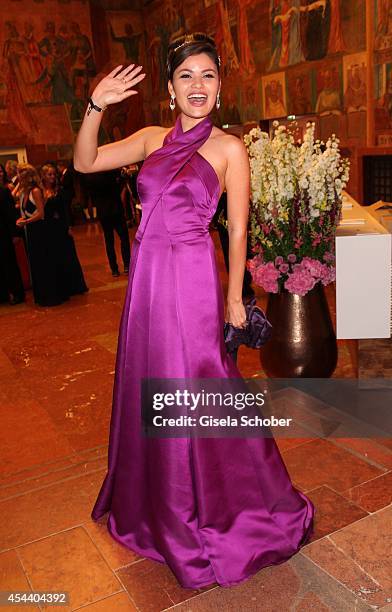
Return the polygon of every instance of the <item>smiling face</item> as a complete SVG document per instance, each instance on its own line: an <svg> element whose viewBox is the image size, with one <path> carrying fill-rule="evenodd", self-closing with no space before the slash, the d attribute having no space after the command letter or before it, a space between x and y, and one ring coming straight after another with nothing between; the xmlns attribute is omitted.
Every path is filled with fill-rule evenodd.
<svg viewBox="0 0 392 612"><path fill-rule="evenodd" d="M174 73L172 83L170 80L168 86L170 95L175 94L177 105L184 114L193 118L201 118L207 116L212 110L216 102L217 95L220 88L220 79L216 65L212 58L205 53L192 55L185 59L177 68Z"/></svg>
<svg viewBox="0 0 392 612"><path fill-rule="evenodd" d="M53 187L56 183L56 171L54 167L49 166L44 173L42 178L45 185L45 186L50 187L48 188Z"/></svg>

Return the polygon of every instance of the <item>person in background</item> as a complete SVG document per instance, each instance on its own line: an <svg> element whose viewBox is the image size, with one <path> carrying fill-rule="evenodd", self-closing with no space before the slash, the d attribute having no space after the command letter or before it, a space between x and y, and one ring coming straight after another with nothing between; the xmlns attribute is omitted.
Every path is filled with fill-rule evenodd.
<svg viewBox="0 0 392 612"><path fill-rule="evenodd" d="M88 196L87 200L84 207L83 206L83 211L86 221L93 222L97 221L98 220L97 213L97 209L95 205L94 205L90 196Z"/></svg>
<svg viewBox="0 0 392 612"><path fill-rule="evenodd" d="M91 200L97 211L97 215L101 225L104 235L106 251L109 263L113 276L118 277L120 274L118 266L114 242L114 231L118 234L121 244L121 251L124 269L124 273L127 274L129 270L130 254L130 244L128 231L121 196L121 188L117 171L108 171L106 172L93 173L88 175L88 183Z"/></svg>
<svg viewBox="0 0 392 612"><path fill-rule="evenodd" d="M13 241L16 236L16 211L13 198L9 190L4 185L0 185L0 302L8 302L12 306L25 301L25 294L21 274L18 265Z"/></svg>
<svg viewBox="0 0 392 612"><path fill-rule="evenodd" d="M59 175L59 179L63 198L65 206L65 210L67 215L67 221L69 226L73 226L72 206L72 202L75 195L75 190L73 176L71 166L67 161L63 160L59 160L57 163L57 168Z"/></svg>
<svg viewBox="0 0 392 612"><path fill-rule="evenodd" d="M96 208L92 206L89 190L88 179L87 175L74 171L76 196L82 211L84 220L87 222L92 222L97 220Z"/></svg>
<svg viewBox="0 0 392 612"><path fill-rule="evenodd" d="M122 168L121 171L122 184L121 197L127 221L128 227L132 227L134 225L138 225L138 206L140 207L136 184L136 180L139 169L137 164L131 164Z"/></svg>
<svg viewBox="0 0 392 612"><path fill-rule="evenodd" d="M18 219L21 215L20 211L19 194L19 186L18 167L18 163L14 160L7 160L5 167L6 173L9 181L8 186L11 192L14 199L17 212ZM24 237L25 240L25 234Z"/></svg>
<svg viewBox="0 0 392 612"><path fill-rule="evenodd" d="M45 212L45 223L47 228L48 242L49 250L56 264L56 274L58 281L63 287L64 294L71 296L84 293L88 290L77 254L73 237L69 232L67 212L67 207L63 191L60 184L60 179L55 166L49 163L44 165L41 170L41 175L44 192Z"/></svg>
<svg viewBox="0 0 392 612"><path fill-rule="evenodd" d="M18 162L15 160L7 160L6 164L5 165L5 171L9 181L8 187L9 187L12 192L17 186L19 181L17 172Z"/></svg>
<svg viewBox="0 0 392 612"><path fill-rule="evenodd" d="M18 267L21 273L25 291L26 290L31 288L29 267L27 255L26 236L23 228L15 226L13 232L13 241ZM7 181L5 185L9 190L13 198L14 214L15 220L20 217L20 209L18 195L18 189L19 181L17 173L17 162L14 160L7 160L5 167L5 174L7 178Z"/></svg>
<svg viewBox="0 0 392 612"><path fill-rule="evenodd" d="M31 164L18 164L18 195L21 216L16 222L18 227L24 228L31 276L34 299L35 303L41 306L52 306L60 304L68 298L67 294L57 276L56 263L55 259L50 251L47 229L44 219L44 204L43 187L37 171Z"/></svg>
<svg viewBox="0 0 392 612"><path fill-rule="evenodd" d="M2 165L4 164L0 164L0 186L4 187L8 187L10 184L11 183L9 179L4 166Z"/></svg>

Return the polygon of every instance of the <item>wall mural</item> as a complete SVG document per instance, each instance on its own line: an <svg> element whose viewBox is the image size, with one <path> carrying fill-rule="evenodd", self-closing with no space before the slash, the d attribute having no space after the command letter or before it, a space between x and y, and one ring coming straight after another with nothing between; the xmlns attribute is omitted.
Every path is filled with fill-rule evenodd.
<svg viewBox="0 0 392 612"><path fill-rule="evenodd" d="M173 0L164 0L157 9L149 9L148 18L145 22L147 27L146 35L147 39L146 43L147 53L150 59L150 70L149 74L152 86L152 93L153 99L167 93L166 58L170 39L179 36L185 32L185 20L182 2L176 2Z"/></svg>
<svg viewBox="0 0 392 612"><path fill-rule="evenodd" d="M275 74L262 77L263 99L263 117L266 119L270 119L279 118L287 116L286 91L286 81L284 72L275 73Z"/></svg>
<svg viewBox="0 0 392 612"><path fill-rule="evenodd" d="M375 97L376 101L375 116L375 126L378 144L392 144L392 0L375 0L375 10L374 67Z"/></svg>
<svg viewBox="0 0 392 612"><path fill-rule="evenodd" d="M389 0L375 0L375 43L374 45L376 50L391 49L392 47L392 2Z"/></svg>
<svg viewBox="0 0 392 612"><path fill-rule="evenodd" d="M315 112L320 115L329 114L340 114L342 107L342 72L340 62L332 62L325 65L322 69L315 72L316 92L316 98Z"/></svg>
<svg viewBox="0 0 392 612"><path fill-rule="evenodd" d="M299 0L271 0L270 10L271 30L272 34L271 41L271 61L268 69L273 70L297 64L306 60L310 61L323 59L326 55L340 52L345 50L342 30L340 0L310 0L304 3Z"/></svg>
<svg viewBox="0 0 392 612"><path fill-rule="evenodd" d="M0 44L2 55L0 75L0 140L6 143L15 142L39 143L48 141L47 126L57 126L51 132L52 145L71 143L82 119L89 90L113 65L133 62L145 65L148 78L140 85L140 94L104 114L101 142L122 137L146 123L170 124L175 117L168 109L169 98L167 90L166 63L167 48L173 38L190 31L205 31L216 38L222 60L222 106L214 115L217 124L248 123L294 115L317 116L320 136L335 130L347 145L361 143L366 139L366 116L369 99L366 46L366 0L186 0L144 0L142 10L108 10L104 13L103 34L108 52L107 62L97 75L91 31L91 20L88 0L2 0L2 21L0 25ZM392 141L392 0L369 0L374 8L374 100L375 128L379 142Z"/></svg>
<svg viewBox="0 0 392 612"><path fill-rule="evenodd" d="M145 59L144 46L144 28L142 16L140 11L106 11L106 17L110 46L110 61L114 64L120 64L143 63Z"/></svg>
<svg viewBox="0 0 392 612"><path fill-rule="evenodd" d="M25 138L26 143L43 142L47 139L47 125L51 126L52 142L72 142L72 122L79 117L88 95L90 80L96 73L92 44L89 5L83 0L70 0L66 3L56 0L43 0L38 4L34 1L34 13L31 12L31 1L22 0L16 4L13 0L2 0L2 14L4 18L0 26L0 45L2 52L2 64L0 74L0 141L8 144L10 131ZM57 121L53 125L53 107L56 107ZM72 17L77 14L77 21Z"/></svg>
<svg viewBox="0 0 392 612"><path fill-rule="evenodd" d="M367 54L364 52L359 54L347 55L343 58L343 73L344 95L344 106L348 114L360 111L366 111L367 107Z"/></svg>
<svg viewBox="0 0 392 612"><path fill-rule="evenodd" d="M313 76L312 72L305 67L301 67L292 70L287 73L288 111L289 115L301 115L313 113L315 104L314 97L314 89Z"/></svg>
<svg viewBox="0 0 392 612"><path fill-rule="evenodd" d="M105 11L109 52L110 57L105 66L105 70L98 77L103 78L104 73L110 72L117 65L127 65L132 63L147 66L148 62L146 55L145 35L143 19L141 11L131 10ZM102 126L104 131L102 135L101 142L120 139L139 129L145 125L144 105L143 101L146 84L142 83L139 88L139 94L109 108L103 119Z"/></svg>
<svg viewBox="0 0 392 612"><path fill-rule="evenodd" d="M169 41L180 33L195 31L205 31L214 37L219 48L222 61L222 105L217 120L219 124L246 122L283 117L288 114L297 115L316 113L321 117L321 129L324 133L331 125L340 132L345 130L356 140L352 127L358 120L358 112L362 118L360 125L367 127L362 115L366 110L366 60L363 55L365 48L365 0L207 0L195 0L185 3L168 0L157 0L146 7L147 47L151 80L151 95L152 116L158 120L162 115L162 107L168 99L164 59ZM346 114L351 116L347 121L341 117ZM178 11L173 13L173 4Z"/></svg>
<svg viewBox="0 0 392 612"><path fill-rule="evenodd" d="M320 130L325 133L332 125L342 137L357 139L351 126L360 122L361 130L366 124L362 117L366 109L366 57L362 54L365 50L365 0L239 0L193 0L187 3L176 3L177 10L176 19L169 20L174 0L155 0L145 10L148 44L148 53L152 86L151 105L156 108L155 117L161 117L160 107L168 98L164 61L167 45L171 38L185 31L205 31L215 37L222 60L222 106L217 118L220 124L258 121L284 117L288 114L299 115L316 113L320 118ZM384 6L382 33L388 31ZM350 113L350 119L344 119Z"/></svg>

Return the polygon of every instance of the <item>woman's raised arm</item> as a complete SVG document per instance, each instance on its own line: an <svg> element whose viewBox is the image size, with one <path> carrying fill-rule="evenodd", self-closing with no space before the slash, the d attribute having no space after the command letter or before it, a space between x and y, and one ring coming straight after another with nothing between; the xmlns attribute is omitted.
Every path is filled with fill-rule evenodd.
<svg viewBox="0 0 392 612"><path fill-rule="evenodd" d="M145 139L147 134L157 127L147 127L140 130L122 140L99 147L97 145L99 129L103 113L88 107L76 140L74 154L74 166L77 171L84 173L90 173L113 169L143 160L145 156ZM92 100L95 106L104 110L108 105L120 102L131 96L135 95L139 92L133 88L146 77L145 73L141 73L142 66L131 65L125 68L119 66L101 80L96 87L92 95Z"/></svg>

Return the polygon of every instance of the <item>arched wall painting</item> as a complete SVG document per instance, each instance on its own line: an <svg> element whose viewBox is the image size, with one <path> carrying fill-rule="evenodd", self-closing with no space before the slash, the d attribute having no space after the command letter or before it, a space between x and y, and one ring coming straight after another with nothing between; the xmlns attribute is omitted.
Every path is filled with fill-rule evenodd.
<svg viewBox="0 0 392 612"><path fill-rule="evenodd" d="M92 42L89 3L85 0L43 0L31 2L31 0L2 0L1 8L3 18L0 24L0 45L3 63L0 73L0 144L22 142L26 144L43 143L61 144L73 142L72 129L84 112L90 81L96 73Z"/></svg>

